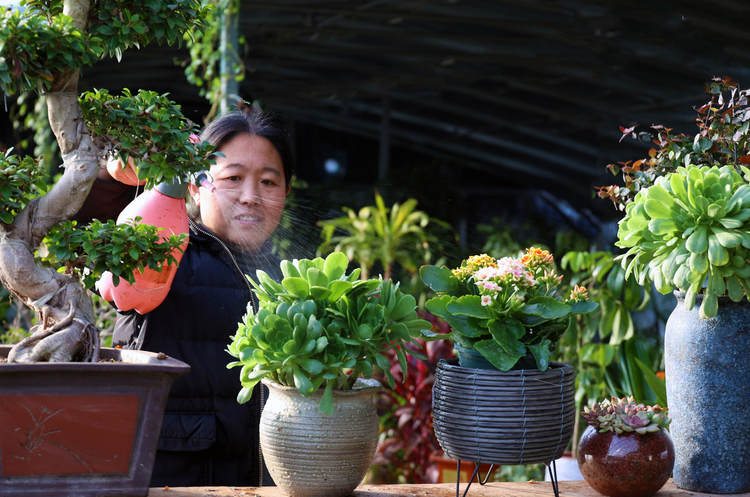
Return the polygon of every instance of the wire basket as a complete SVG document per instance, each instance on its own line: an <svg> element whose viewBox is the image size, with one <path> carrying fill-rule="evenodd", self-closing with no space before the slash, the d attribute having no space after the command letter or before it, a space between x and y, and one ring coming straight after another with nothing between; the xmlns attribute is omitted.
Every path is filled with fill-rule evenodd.
<svg viewBox="0 0 750 497"><path fill-rule="evenodd" d="M446 455L453 459L478 463L513 465L548 463L562 456L572 436L575 422L574 385L575 374L572 366L553 362L545 372L534 369L503 372L496 370L475 369L458 366L457 359L439 361L433 392L433 418L435 434Z"/></svg>

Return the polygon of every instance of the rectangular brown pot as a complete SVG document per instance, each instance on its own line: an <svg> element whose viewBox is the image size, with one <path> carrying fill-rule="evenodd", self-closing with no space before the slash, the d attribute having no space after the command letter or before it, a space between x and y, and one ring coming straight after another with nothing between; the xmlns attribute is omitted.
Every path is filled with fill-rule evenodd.
<svg viewBox="0 0 750 497"><path fill-rule="evenodd" d="M167 396L174 379L189 372L189 365L171 358L158 359L156 353L115 349L102 349L101 358L111 362L87 363L0 364L0 496L50 497L147 496ZM0 358L6 358L11 346L0 346Z"/></svg>

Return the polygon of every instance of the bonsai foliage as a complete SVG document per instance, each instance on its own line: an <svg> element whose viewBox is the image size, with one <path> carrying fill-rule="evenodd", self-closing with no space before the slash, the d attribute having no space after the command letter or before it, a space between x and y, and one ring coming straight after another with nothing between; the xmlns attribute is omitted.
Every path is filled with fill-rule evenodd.
<svg viewBox="0 0 750 497"><path fill-rule="evenodd" d="M673 134L673 129L660 125L653 125L648 131L636 131L637 127L620 128L623 133L621 140L628 136L646 143L652 143L657 146L650 149L647 157L637 160L607 165L613 175L621 174L625 184L599 187L598 197L611 199L620 210L624 210L626 205L632 201L638 192L654 184L657 178L675 171L678 167L691 165L720 167L730 165L736 168L750 163L750 108L748 104L748 90L741 90L739 84L727 78L713 78L704 88L711 97L709 102L698 108L696 120L698 131L695 136L681 133ZM730 93L726 100L724 93Z"/></svg>
<svg viewBox="0 0 750 497"><path fill-rule="evenodd" d="M59 146L66 171L51 189L42 183L42 171L35 159L15 157L8 151L0 156L0 282L37 313L39 324L31 329L31 336L17 344L8 356L9 361L97 360L98 338L91 302L85 290L105 268L132 282L132 271L148 267L158 270L161 263L172 261L172 251L181 244L182 238L158 236L155 228L142 226L135 220L124 226L94 221L84 232L69 219L80 209L103 163L110 157L132 158L140 178L149 180L147 186L163 181L186 181L191 172L209 169L213 150L206 143L192 144L188 137L198 128L183 116L179 107L164 96L145 91L114 96L104 90L78 95L79 69L107 56L121 57L126 48L143 46L151 41L179 43L188 28L201 28L206 11L198 0L154 1L27 0L20 3L25 9L5 10L0 18L0 90L9 95L32 90L44 92L50 124Z"/></svg>
<svg viewBox="0 0 750 497"><path fill-rule="evenodd" d="M676 287L686 294L685 305L688 310L694 307L696 293L704 293L699 315L704 318L717 316L718 297L726 292L735 302L750 294L750 266L747 262L750 245L750 188L746 180L750 175L750 170L742 166L745 179L731 167L679 167L674 173L657 179L655 184L639 192L632 203L627 206L626 215L620 222L617 245L629 250L621 257L623 267L627 267L626 276L632 271L640 282L653 281L658 292L667 293Z"/></svg>
<svg viewBox="0 0 750 497"><path fill-rule="evenodd" d="M620 434L626 432L634 432L642 435L657 432L668 427L671 421L667 414L669 410L658 405L648 406L636 403L633 397L618 399L614 397L610 400L604 400L601 404L597 403L590 409L585 406L582 415L587 422L601 433L611 431Z"/></svg>
<svg viewBox="0 0 750 497"><path fill-rule="evenodd" d="M533 355L540 371L546 371L555 345L567 328L571 317L597 310L598 304L587 300L586 289L576 286L565 300L554 295L562 277L555 274L552 257L548 252L530 247L522 258L515 259L508 257L497 260L484 254L473 256L463 262L459 268L451 270L446 267L424 266L420 269L420 277L438 296L428 301L426 307L432 313L446 320L453 329L452 338L465 348L476 350L500 370L507 371L529 353Z"/></svg>
<svg viewBox="0 0 750 497"><path fill-rule="evenodd" d="M392 388L395 383L385 351L395 347L402 371L408 367L405 352L416 354L403 346L404 342L413 342L423 328L429 328L432 324L419 318L416 312L416 301L413 296L404 294L389 280L358 280L360 269L345 275L348 259L343 253L334 252L325 259L282 261L281 267L284 277L281 283L274 282L264 271L257 271L259 283L250 280L261 305L257 314L249 307L228 350L238 361L230 363L228 367L242 366L240 380L243 387L238 395L238 402L243 403L250 399L254 386L265 376L283 385L294 386L303 396L309 396L321 387L325 389L318 409L325 414L333 413L333 389L351 389L358 377L372 378L374 365L384 369L387 381Z"/></svg>
<svg viewBox="0 0 750 497"><path fill-rule="evenodd" d="M124 50L133 47L139 48L156 39L160 42L181 43L183 35L192 27L206 27L203 19L207 12L198 0L176 0L169 2L154 0L103 0L96 2L94 8L89 8L90 1L75 2L59 0L23 0L19 3L27 8L23 11L7 9L0 27L0 88L9 95L24 90L48 90L53 87L57 74L92 65L106 54L120 59Z"/></svg>

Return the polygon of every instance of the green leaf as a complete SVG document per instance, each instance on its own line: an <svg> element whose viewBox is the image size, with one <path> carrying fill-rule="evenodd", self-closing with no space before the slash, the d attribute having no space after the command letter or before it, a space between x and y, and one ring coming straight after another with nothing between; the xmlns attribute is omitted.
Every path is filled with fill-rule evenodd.
<svg viewBox="0 0 750 497"><path fill-rule="evenodd" d="M309 292L312 297L317 300L322 300L330 298L332 294L331 290L327 288L316 286L312 286L314 287L310 287Z"/></svg>
<svg viewBox="0 0 750 497"><path fill-rule="evenodd" d="M720 242L714 234L708 236L708 256L710 263L716 266L721 266L726 265L729 261L729 254L727 250Z"/></svg>
<svg viewBox="0 0 750 497"><path fill-rule="evenodd" d="M528 348L532 353L536 360L537 368L541 371L545 371L549 366L549 360L552 353L550 347L553 345L550 339L544 339L540 343L533 345L529 345Z"/></svg>
<svg viewBox="0 0 750 497"><path fill-rule="evenodd" d="M243 404L247 402L251 399L253 391L253 388L243 387L239 392L237 396L237 401L239 404ZM257 385L257 380L256 383Z"/></svg>
<svg viewBox="0 0 750 497"><path fill-rule="evenodd" d="M312 375L317 375L323 372L324 367L323 363L316 359L301 359L297 361L301 367L306 371Z"/></svg>
<svg viewBox="0 0 750 497"><path fill-rule="evenodd" d="M307 279L311 287L312 286L316 286L320 287L327 288L329 283L329 279L324 272L315 267L308 269L307 274Z"/></svg>
<svg viewBox="0 0 750 497"><path fill-rule="evenodd" d="M663 407L668 407L667 400L667 394L665 381L660 378L647 366L638 358L634 357L636 363L643 374L646 381L656 395L658 404Z"/></svg>
<svg viewBox="0 0 750 497"><path fill-rule="evenodd" d="M501 371L508 371L517 363L520 358L526 355L526 348L523 344L519 342L520 346L516 348L512 354L507 352L493 339L488 340L482 340L474 343L474 348L486 358L490 363Z"/></svg>
<svg viewBox="0 0 750 497"><path fill-rule="evenodd" d="M280 267L282 271L284 278L291 277L301 277L300 273L293 263L287 260L281 260Z"/></svg>
<svg viewBox="0 0 750 497"><path fill-rule="evenodd" d="M523 307L522 312L527 315L547 319L556 319L564 317L569 314L571 310L570 306L551 297L541 296L530 299L527 304Z"/></svg>
<svg viewBox="0 0 750 497"><path fill-rule="evenodd" d="M504 351L510 355L512 355L524 348L524 344L519 341L515 330L513 326L506 326L503 321L493 320L488 321L488 328L495 341Z"/></svg>
<svg viewBox="0 0 750 497"><path fill-rule="evenodd" d="M326 257L324 267L324 272L328 278L329 281L339 280L345 273L349 263L349 260L345 254L341 252L333 252Z"/></svg>
<svg viewBox="0 0 750 497"><path fill-rule="evenodd" d="M426 309L431 313L442 318L450 325L453 330L463 336L475 338L483 335L482 331L471 326L468 322L468 316L457 316L448 311L447 305L456 299L445 294L444 296L431 299L425 304Z"/></svg>
<svg viewBox="0 0 750 497"><path fill-rule="evenodd" d="M407 317L409 315L416 309L416 299L412 295L406 294L402 295L396 306L390 314L390 318L397 321Z"/></svg>
<svg viewBox="0 0 750 497"><path fill-rule="evenodd" d="M568 302L571 307L570 312L572 314L587 314L592 312L598 309L600 305L596 302L590 301L577 301L572 303Z"/></svg>
<svg viewBox="0 0 750 497"><path fill-rule="evenodd" d="M300 277L289 277L283 279L281 283L283 287L291 293L300 298L303 299L307 298L309 294L309 287L308 282L304 279Z"/></svg>
<svg viewBox="0 0 750 497"><path fill-rule="evenodd" d="M300 393L302 395L306 397L310 396L314 392L314 388L311 382L303 372L296 366L294 366L293 373L295 387Z"/></svg>
<svg viewBox="0 0 750 497"><path fill-rule="evenodd" d="M335 383L335 380L328 380L325 389L318 407L319 412L328 415L332 415L334 412L333 391L333 387Z"/></svg>
<svg viewBox="0 0 750 497"><path fill-rule="evenodd" d="M704 225L700 225L695 230L688 238L686 243L686 247L690 252L699 254L705 252L708 248L708 228Z"/></svg>
<svg viewBox="0 0 750 497"><path fill-rule="evenodd" d="M337 280L331 282L329 286L332 294L327 297L331 303L336 301L349 290L353 287L352 283L348 281L342 280Z"/></svg>
<svg viewBox="0 0 750 497"><path fill-rule="evenodd" d="M477 295L468 295L460 297L446 306L448 313L483 319L489 318L490 315L486 307L481 304L481 296Z"/></svg>
<svg viewBox="0 0 750 497"><path fill-rule="evenodd" d="M421 267L419 271L420 277L424 284L436 292L449 292L457 290L459 287L459 281L448 267L444 266L440 267L427 265Z"/></svg>

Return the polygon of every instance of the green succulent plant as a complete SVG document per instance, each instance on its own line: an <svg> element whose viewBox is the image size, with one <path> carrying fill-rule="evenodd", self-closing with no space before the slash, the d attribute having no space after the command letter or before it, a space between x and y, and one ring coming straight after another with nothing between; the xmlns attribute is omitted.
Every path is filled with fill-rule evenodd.
<svg viewBox="0 0 750 497"><path fill-rule="evenodd" d="M418 343L413 339L432 326L429 322L418 318L415 298L400 291L397 284L380 279L357 280L361 271L357 269L347 276L348 257L340 252L334 252L325 259L282 261L281 268L284 278L279 284L262 271L257 272L259 284L251 280L261 307L256 315L250 305L227 351L238 360L228 364L229 368L241 366L240 379L243 388L238 395L238 402L243 403L250 399L254 386L265 376L285 386L293 386L304 396L309 396L318 389L325 388L318 410L329 415L334 412L333 389L349 390L359 377L371 378L375 366L382 368L391 389L395 383L385 351L390 348L395 349L402 372L406 371L407 363L405 352L425 358L403 346L404 342Z"/></svg>
<svg viewBox="0 0 750 497"><path fill-rule="evenodd" d="M632 203L628 204L625 217L620 221L617 245L629 250L619 257L628 277L632 271L641 284L651 280L659 292L666 294L676 288L685 293L685 306L689 311L694 307L696 293L704 294L699 314L703 318L715 317L718 311L718 297L726 293L735 302L750 294L750 266L747 262L750 246L750 187L742 176L731 167L686 166L657 179L655 184L639 192ZM742 166L746 178L750 176L750 170Z"/></svg>
<svg viewBox="0 0 750 497"><path fill-rule="evenodd" d="M626 432L635 432L639 434L653 433L667 428L672 421L668 416L668 408L657 405L649 406L637 403L632 396L620 399L615 398L604 400L601 404L597 403L590 409L585 406L581 416L592 426L602 433L612 431L618 434Z"/></svg>

